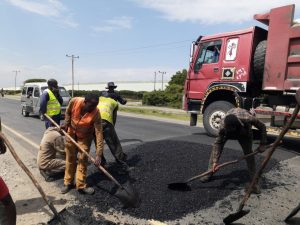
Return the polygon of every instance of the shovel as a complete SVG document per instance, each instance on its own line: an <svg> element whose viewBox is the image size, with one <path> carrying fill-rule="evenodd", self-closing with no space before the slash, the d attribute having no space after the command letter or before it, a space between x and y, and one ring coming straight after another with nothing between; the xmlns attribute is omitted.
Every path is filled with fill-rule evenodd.
<svg viewBox="0 0 300 225"><path fill-rule="evenodd" d="M97 166L108 178L118 186L118 188L115 194L114 194L123 204L125 208L129 208L133 207L134 208L139 207L140 203L140 199L138 195L129 182L128 182L123 185L122 185L104 168L100 165L98 166ZM95 166L95 159L80 146L67 132L61 129L65 136L69 138L74 145L83 153L90 159ZM60 126L50 117L46 114L43 115L50 121L58 128L60 129Z"/></svg>
<svg viewBox="0 0 300 225"><path fill-rule="evenodd" d="M58 213L56 209L52 203L46 195L44 191L37 181L33 175L21 160L16 153L13 147L9 141L2 132L0 132L0 136L4 141L14 158L17 162L18 164L30 178L34 185L40 193L42 197L53 213L54 215L62 225L68 225L66 224L73 225L80 225L79 221L75 221L77 220L75 218L71 218L71 215L66 215L68 214L63 215L60 213ZM66 212L66 210L62 210L65 212ZM68 223L66 222L67 220L68 222Z"/></svg>
<svg viewBox="0 0 300 225"><path fill-rule="evenodd" d="M244 206L246 202L250 196L255 183L256 185L263 171L275 150L276 150L276 148L281 142L285 134L290 128L296 118L299 111L300 95L300 89L297 90L296 96L297 104L289 121L284 127L279 135L276 139L274 143L270 145L270 146L267 150L268 152L263 161L259 169L254 176L250 185L249 188L245 194L245 195L236 212L227 216L223 221L225 225L228 225L241 218L250 212L250 210L243 210Z"/></svg>
<svg viewBox="0 0 300 225"><path fill-rule="evenodd" d="M201 174L195 176L183 182L173 183L168 184L168 188L173 190L184 191L190 191L191 189L191 187L187 184L195 180L210 174L213 173L213 170L211 169ZM229 165L237 163L245 159L258 153L259 151L257 150L253 152L238 159L226 162L219 165L218 164L218 169L226 166Z"/></svg>
<svg viewBox="0 0 300 225"><path fill-rule="evenodd" d="M296 208L295 207L289 215L288 215L284 221L287 222L291 219L289 218L291 218L295 215L300 211L300 203Z"/></svg>

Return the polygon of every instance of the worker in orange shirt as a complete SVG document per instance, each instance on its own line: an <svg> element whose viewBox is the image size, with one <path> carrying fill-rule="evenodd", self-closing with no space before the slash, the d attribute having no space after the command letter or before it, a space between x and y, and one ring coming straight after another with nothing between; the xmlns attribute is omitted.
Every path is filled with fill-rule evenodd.
<svg viewBox="0 0 300 225"><path fill-rule="evenodd" d="M96 155L95 164L98 166L101 162L101 158L103 151L103 138L101 121L101 117L97 106L100 98L94 94L87 94L85 98L79 97L75 97L70 101L65 114L65 123L60 127L66 130L71 137L87 152L89 152L91 144L94 138L94 130L95 132L97 145L96 146ZM74 144L66 137L65 151L66 153L66 166L64 180L64 186L61 191L63 194L69 192L73 187L73 182L76 174L76 188L80 194L94 194L94 189L91 187L87 187L86 181L87 165L87 156L80 152Z"/></svg>

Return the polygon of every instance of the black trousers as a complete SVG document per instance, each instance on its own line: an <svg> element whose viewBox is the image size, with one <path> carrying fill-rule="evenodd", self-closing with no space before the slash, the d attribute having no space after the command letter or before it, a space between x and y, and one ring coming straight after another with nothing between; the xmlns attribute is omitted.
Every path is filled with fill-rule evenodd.
<svg viewBox="0 0 300 225"><path fill-rule="evenodd" d="M118 163L125 167L127 167L126 160L126 155L123 151L121 144L114 127L111 123L105 120L102 120L103 134L104 139L110 150L112 154ZM106 161L104 157L103 156L102 160L104 164Z"/></svg>

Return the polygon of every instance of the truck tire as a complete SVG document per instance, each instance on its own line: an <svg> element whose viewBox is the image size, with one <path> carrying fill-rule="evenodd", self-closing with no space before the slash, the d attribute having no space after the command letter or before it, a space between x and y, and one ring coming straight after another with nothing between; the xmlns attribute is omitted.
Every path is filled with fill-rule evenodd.
<svg viewBox="0 0 300 225"><path fill-rule="evenodd" d="M213 136L214 137L218 135L218 133L220 126L221 121L225 116L226 113L231 109L235 107L232 103L225 101L217 101L212 103L205 109L203 117L203 124L206 131L209 136Z"/></svg>
<svg viewBox="0 0 300 225"><path fill-rule="evenodd" d="M265 62L265 58L267 45L267 41L265 40L263 41L261 41L257 46L254 53L253 63L254 71L254 76L256 80L261 81L262 81L264 69Z"/></svg>
<svg viewBox="0 0 300 225"><path fill-rule="evenodd" d="M24 117L28 117L29 116L29 112L26 111L26 107L24 106L23 105L22 110L21 112Z"/></svg>

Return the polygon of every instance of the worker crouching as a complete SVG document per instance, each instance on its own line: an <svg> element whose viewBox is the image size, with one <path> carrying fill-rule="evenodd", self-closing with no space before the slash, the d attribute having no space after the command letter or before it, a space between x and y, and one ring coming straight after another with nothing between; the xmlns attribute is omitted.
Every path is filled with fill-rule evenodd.
<svg viewBox="0 0 300 225"><path fill-rule="evenodd" d="M62 176L65 170L65 159L64 161L65 155L65 139L61 134L58 128L53 127L49 127L45 132L40 145L40 149L38 153L37 161L40 172L47 182L53 181L60 176Z"/></svg>

